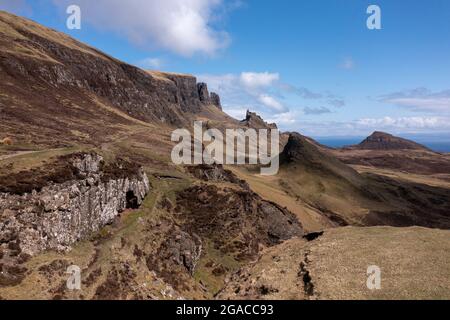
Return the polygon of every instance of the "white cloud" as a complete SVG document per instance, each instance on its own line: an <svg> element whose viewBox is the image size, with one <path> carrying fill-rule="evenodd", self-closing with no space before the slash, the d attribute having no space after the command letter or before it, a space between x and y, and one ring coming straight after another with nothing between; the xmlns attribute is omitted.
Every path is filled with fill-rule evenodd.
<svg viewBox="0 0 450 320"><path fill-rule="evenodd" d="M450 133L450 117L395 117L367 118L345 121L326 121L308 120L303 118L298 114L294 112L287 113L268 118L268 121L279 123L283 130L296 131L309 136L366 136L375 131L382 131L394 134L439 133Z"/></svg>
<svg viewBox="0 0 450 320"><path fill-rule="evenodd" d="M273 97L269 95L265 94L263 94L258 97L258 101L264 105L277 112L282 112L286 111L286 108L278 101Z"/></svg>
<svg viewBox="0 0 450 320"><path fill-rule="evenodd" d="M384 95L379 97L379 101L410 109L413 111L422 112L422 111L429 112L435 112L446 113L450 112L450 90L438 92L432 92L425 88L416 88L416 89Z"/></svg>
<svg viewBox="0 0 450 320"><path fill-rule="evenodd" d="M226 113L232 117L239 120L243 120L245 118L247 110L249 110L252 108L248 107L242 107L240 108L226 108Z"/></svg>
<svg viewBox="0 0 450 320"><path fill-rule="evenodd" d="M146 47L166 49L184 56L191 56L197 53L212 55L229 44L229 37L227 33L214 27L214 23L222 7L222 0L129 0L125 1L121 0L54 0L55 4L64 8L70 4L80 5L82 12L82 18L91 25L101 30L112 31L125 36L134 43Z"/></svg>
<svg viewBox="0 0 450 320"><path fill-rule="evenodd" d="M271 122L275 122L282 126L293 125L298 117L305 115L320 115L332 112L329 108L322 106L298 109L292 112L284 100L284 94L296 95L302 99L309 100L322 100L323 103L333 107L341 107L345 105L345 101L340 97L327 91L320 93L315 92L303 87L296 87L283 82L278 72L243 72L239 74L209 75L198 75L199 81L206 82L210 90L218 93L221 97L223 108L225 112L238 119L245 115L245 111L249 109L258 113L265 119Z"/></svg>
<svg viewBox="0 0 450 320"><path fill-rule="evenodd" d="M356 123L357 126L369 127L383 129L410 129L414 130L429 129L450 129L450 119L443 117L403 117L393 118L388 116L381 118L368 118L357 120Z"/></svg>
<svg viewBox="0 0 450 320"><path fill-rule="evenodd" d="M158 58L149 58L151 57L139 61L138 66L144 69L159 69L163 66L163 62L162 59Z"/></svg>
<svg viewBox="0 0 450 320"><path fill-rule="evenodd" d="M287 111L289 112L286 112L274 115L266 120L269 123L275 123L279 126L284 127L291 127L297 123L297 119L298 117L297 113L296 113L292 111Z"/></svg>
<svg viewBox="0 0 450 320"><path fill-rule="evenodd" d="M283 83L282 82L279 86L282 90L291 93L295 94L304 99L322 99L324 96L324 94L314 92L306 88L302 87L296 87L289 84Z"/></svg>
<svg viewBox="0 0 450 320"><path fill-rule="evenodd" d="M262 113L266 112L270 114L282 113L288 111L288 108L278 99L271 93L274 89L280 78L279 73L260 72L243 72L240 74L211 75L198 75L199 80L207 83L210 90L220 94L223 102L223 107L226 112L231 112L234 110L241 110L245 108Z"/></svg>
<svg viewBox="0 0 450 320"><path fill-rule="evenodd" d="M243 72L240 76L240 80L242 84L243 85L250 89L257 89L269 87L279 80L280 77L278 73L272 73L266 72L262 73L248 72Z"/></svg>

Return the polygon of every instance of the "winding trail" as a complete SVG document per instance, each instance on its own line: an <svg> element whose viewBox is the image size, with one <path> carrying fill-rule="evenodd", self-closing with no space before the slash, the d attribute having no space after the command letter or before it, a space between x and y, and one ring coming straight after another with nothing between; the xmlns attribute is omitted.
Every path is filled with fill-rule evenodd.
<svg viewBox="0 0 450 320"><path fill-rule="evenodd" d="M38 150L40 151L23 151L13 152L13 153L0 156L0 161L6 160L11 158L23 155L25 155L40 152L42 152L42 150Z"/></svg>

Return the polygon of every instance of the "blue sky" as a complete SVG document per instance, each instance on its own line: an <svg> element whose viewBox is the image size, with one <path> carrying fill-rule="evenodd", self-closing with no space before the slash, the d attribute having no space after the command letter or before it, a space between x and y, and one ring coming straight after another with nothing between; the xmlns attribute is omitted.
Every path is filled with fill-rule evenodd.
<svg viewBox="0 0 450 320"><path fill-rule="evenodd" d="M165 0L96 0L0 0L0 8L25 16L45 25L69 34L126 62L146 68L194 74L222 96L224 109L235 117L243 117L246 109L255 110L268 120L275 121L285 130L295 130L311 136L364 136L377 129L397 134L437 134L448 140L450 133L450 0L371 0L279 0ZM66 26L66 7L71 4L79 4L82 14L82 30L68 30ZM382 30L369 30L366 25L367 9L373 3L381 8Z"/></svg>

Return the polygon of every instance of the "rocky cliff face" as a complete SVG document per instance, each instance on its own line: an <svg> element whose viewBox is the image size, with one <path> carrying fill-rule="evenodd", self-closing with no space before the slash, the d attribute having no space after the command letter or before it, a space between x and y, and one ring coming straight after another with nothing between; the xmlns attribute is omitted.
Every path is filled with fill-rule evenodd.
<svg viewBox="0 0 450 320"><path fill-rule="evenodd" d="M20 195L0 193L0 241L2 252L12 257L22 254L34 255L42 251L51 249L58 250L66 250L77 241L86 238L107 224L111 223L121 212L128 208L138 208L150 189L149 181L145 173L140 169L131 174L121 164L118 168L121 172L113 172L110 167L102 167L102 157L95 154L76 155L72 162L73 167L77 172L78 179L69 181L59 184L51 184L42 188L42 190Z"/></svg>
<svg viewBox="0 0 450 320"><path fill-rule="evenodd" d="M222 110L221 100L219 95L217 93L211 92L210 96L211 100L211 103L216 106L221 110Z"/></svg>
<svg viewBox="0 0 450 320"><path fill-rule="evenodd" d="M209 104L214 105L220 109L222 109L221 103L219 95L213 92L209 93L209 91L206 83L198 83L197 85L199 96L200 101L206 104Z"/></svg>
<svg viewBox="0 0 450 320"><path fill-rule="evenodd" d="M79 105L86 100L98 99L140 120L152 122L161 122L177 125L185 123L191 114L199 112L207 104L218 103L217 95L212 100L205 84L198 84L195 77L187 75L144 71L134 66L124 63L67 36L22 18L0 11L0 20L3 30L0 34L0 78L3 80L0 87L11 100L3 102L5 106L22 101L24 105L32 100L31 93L37 93L46 98L48 107L60 108L63 100ZM18 88L22 88L24 84L29 88L22 97ZM8 107L3 111L8 115ZM0 98L0 108L3 103ZM3 82L9 85L2 86Z"/></svg>

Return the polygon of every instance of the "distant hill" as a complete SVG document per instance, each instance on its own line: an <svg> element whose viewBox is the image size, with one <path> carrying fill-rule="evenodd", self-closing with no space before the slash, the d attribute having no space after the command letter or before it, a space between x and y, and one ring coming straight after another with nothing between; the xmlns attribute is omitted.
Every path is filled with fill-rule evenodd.
<svg viewBox="0 0 450 320"><path fill-rule="evenodd" d="M368 150L425 150L429 151L430 150L426 147L413 141L391 135L391 134L376 131L359 144L349 147L353 149Z"/></svg>
<svg viewBox="0 0 450 320"><path fill-rule="evenodd" d="M323 215L337 225L375 225L410 226L416 225L439 228L446 228L450 227L449 206L447 199L449 193L447 189L433 187L403 182L399 183L392 179L375 175L362 174L343 162L331 152L320 149L305 137L297 133L291 133L288 141L283 151L280 155L280 188L293 197L321 211Z"/></svg>
<svg viewBox="0 0 450 320"><path fill-rule="evenodd" d="M318 174L323 175L329 178L333 177L346 180L356 185L362 184L362 179L356 171L343 163L335 157L321 151L309 138L305 137L298 133L291 133L288 142L280 156L280 162L283 168L298 169L302 169L310 171L317 171Z"/></svg>

